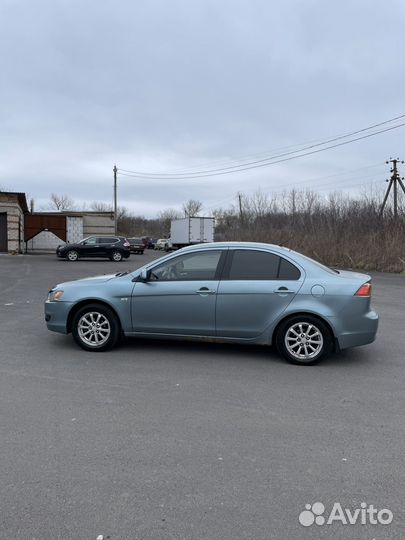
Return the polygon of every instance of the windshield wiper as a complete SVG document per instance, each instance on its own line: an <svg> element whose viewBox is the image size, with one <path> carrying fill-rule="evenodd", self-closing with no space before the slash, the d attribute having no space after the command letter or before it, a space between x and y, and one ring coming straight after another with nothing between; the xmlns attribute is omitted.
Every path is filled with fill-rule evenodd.
<svg viewBox="0 0 405 540"><path fill-rule="evenodd" d="M130 272L128 271L122 271L124 272L119 272L115 274L115 277L120 277L128 274Z"/></svg>

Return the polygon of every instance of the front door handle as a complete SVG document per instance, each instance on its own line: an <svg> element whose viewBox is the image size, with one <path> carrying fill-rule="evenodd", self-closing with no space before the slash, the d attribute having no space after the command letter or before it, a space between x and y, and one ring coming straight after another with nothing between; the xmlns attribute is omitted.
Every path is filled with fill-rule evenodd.
<svg viewBox="0 0 405 540"><path fill-rule="evenodd" d="M274 293L281 294L295 294L296 291L292 290L290 290L286 287L279 287L277 290L273 291Z"/></svg>
<svg viewBox="0 0 405 540"><path fill-rule="evenodd" d="M202 287L195 292L200 295L205 295L214 294L217 292L214 290L210 289L207 287Z"/></svg>

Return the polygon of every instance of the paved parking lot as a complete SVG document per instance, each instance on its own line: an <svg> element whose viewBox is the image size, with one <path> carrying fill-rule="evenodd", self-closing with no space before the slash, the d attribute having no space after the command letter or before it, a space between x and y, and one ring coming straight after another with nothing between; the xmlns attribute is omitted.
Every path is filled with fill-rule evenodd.
<svg viewBox="0 0 405 540"><path fill-rule="evenodd" d="M1 540L96 539L99 534L114 539L276 540L317 539L398 539L404 537L404 355L404 276L374 274L374 305L382 317L376 343L335 355L317 367L290 366L267 348L201 343L127 340L122 347L103 354L88 353L77 348L70 337L48 332L43 319L43 300L50 287L65 280L137 267L157 255L150 251L121 263L98 261L67 263L50 255L0 256L0 430L1 452L0 487L0 536ZM300 511L317 500L329 508L336 501L351 509L363 502L393 511L395 520L389 525L329 525L304 527L297 522Z"/></svg>

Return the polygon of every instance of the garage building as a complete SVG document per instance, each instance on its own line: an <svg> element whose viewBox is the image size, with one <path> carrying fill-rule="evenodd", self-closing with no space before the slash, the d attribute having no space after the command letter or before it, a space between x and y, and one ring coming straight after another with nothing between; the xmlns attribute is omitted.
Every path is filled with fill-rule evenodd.
<svg viewBox="0 0 405 540"><path fill-rule="evenodd" d="M69 211L47 212L29 212L25 194L16 192L0 192L0 252L19 253L42 251L54 251L59 244L77 242L86 237L95 235L110 236L115 234L114 217L113 212Z"/></svg>
<svg viewBox="0 0 405 540"><path fill-rule="evenodd" d="M25 231L26 251L29 252L55 250L57 246L63 243L72 243L77 242L86 237L96 235L104 236L107 235L114 235L114 217L112 212L79 212L64 211L60 212L36 212L28 214L25 219Z"/></svg>
<svg viewBox="0 0 405 540"><path fill-rule="evenodd" d="M25 194L17 192L0 192L0 252L20 253L24 251L24 217L28 212L28 208Z"/></svg>

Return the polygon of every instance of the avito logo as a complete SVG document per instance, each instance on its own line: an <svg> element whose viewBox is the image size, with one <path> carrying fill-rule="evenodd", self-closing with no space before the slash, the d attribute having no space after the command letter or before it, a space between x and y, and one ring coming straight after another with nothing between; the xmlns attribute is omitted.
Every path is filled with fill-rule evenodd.
<svg viewBox="0 0 405 540"><path fill-rule="evenodd" d="M305 505L305 509L300 514L298 519L301 525L308 527L314 524L319 526L324 525L330 525L336 522L346 525L352 525L359 524L364 525L368 524L375 525L389 525L393 520L393 514L391 510L387 509L376 509L373 505L369 505L365 502L361 503L360 508L351 509L347 508L343 508L339 502L335 502L329 514L325 517L325 505L321 502Z"/></svg>

